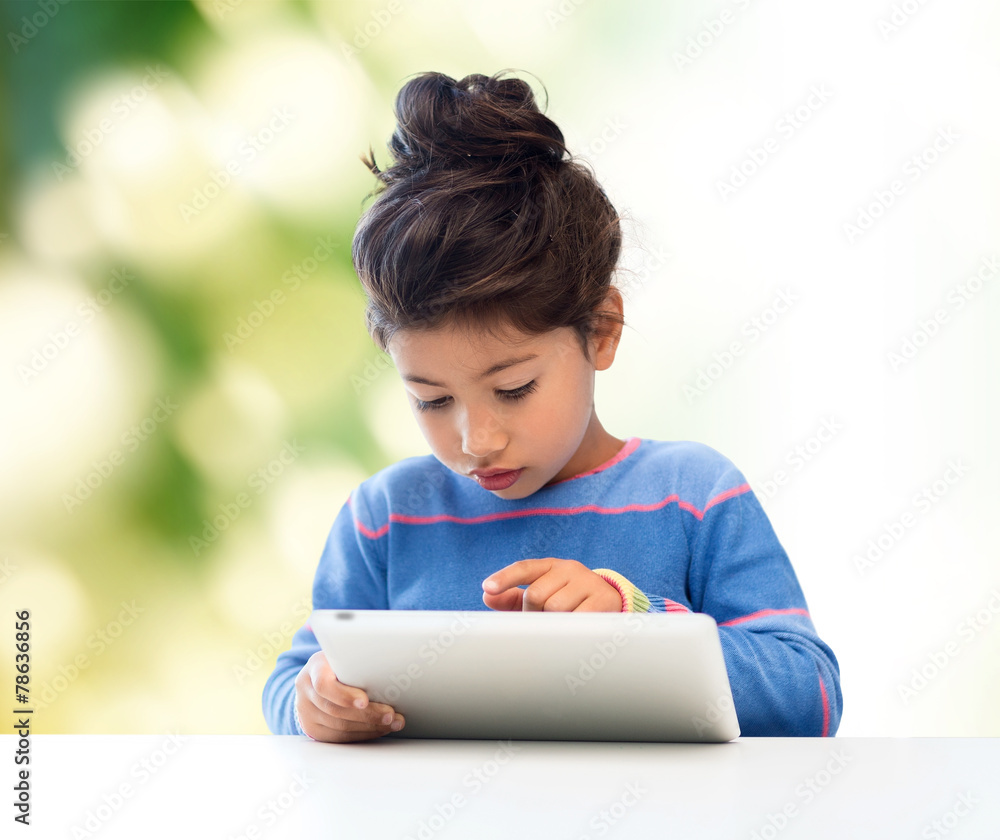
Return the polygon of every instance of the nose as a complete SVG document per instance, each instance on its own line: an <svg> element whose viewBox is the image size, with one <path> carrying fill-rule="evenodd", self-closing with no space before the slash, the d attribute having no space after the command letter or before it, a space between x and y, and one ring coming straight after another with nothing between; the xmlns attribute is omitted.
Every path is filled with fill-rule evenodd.
<svg viewBox="0 0 1000 840"><path fill-rule="evenodd" d="M508 442L508 436L504 427L496 413L486 407L471 407L466 410L462 432L462 445L463 453L478 459L484 459L491 455L504 449Z"/></svg>

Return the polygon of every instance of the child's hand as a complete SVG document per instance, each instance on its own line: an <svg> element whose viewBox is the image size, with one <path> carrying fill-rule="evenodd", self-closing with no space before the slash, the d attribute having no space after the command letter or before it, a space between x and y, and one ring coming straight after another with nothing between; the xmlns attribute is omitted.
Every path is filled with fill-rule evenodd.
<svg viewBox="0 0 1000 840"><path fill-rule="evenodd" d="M483 582L484 604L495 610L554 611L599 611L620 612L622 608L622 597L619 591L600 576L575 560L552 558L519 560L493 574ZM525 591L516 587L521 584L530 584Z"/></svg>
<svg viewBox="0 0 1000 840"><path fill-rule="evenodd" d="M403 727L404 719L388 705L370 702L362 689L339 683L324 653L319 651L310 657L295 680L295 703L301 725L306 734L318 741L342 743L372 739Z"/></svg>

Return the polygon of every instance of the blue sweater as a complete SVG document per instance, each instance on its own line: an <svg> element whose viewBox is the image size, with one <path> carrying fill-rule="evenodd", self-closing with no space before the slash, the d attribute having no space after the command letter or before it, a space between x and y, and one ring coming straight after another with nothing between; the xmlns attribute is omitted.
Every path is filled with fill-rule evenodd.
<svg viewBox="0 0 1000 840"><path fill-rule="evenodd" d="M838 663L831 649L817 635L796 575L768 519L743 475L725 457L704 444L632 438L615 457L591 471L544 487L524 499L504 500L444 466L432 455L409 458L385 468L358 486L336 516L313 582L314 609L484 610L481 582L493 572L524 558L557 557L577 560L590 568L614 570L642 592L628 602L653 611L688 610L710 614L716 620L742 735L833 736L838 728L842 706ZM263 712L270 730L277 734L303 734L294 717L294 681L307 659L321 648L307 622L293 637L291 648L280 655L263 691Z"/></svg>

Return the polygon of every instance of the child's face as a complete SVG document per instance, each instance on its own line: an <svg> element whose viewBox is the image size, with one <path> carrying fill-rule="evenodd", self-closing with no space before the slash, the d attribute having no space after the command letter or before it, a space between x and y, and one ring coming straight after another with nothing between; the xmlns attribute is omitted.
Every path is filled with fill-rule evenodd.
<svg viewBox="0 0 1000 840"><path fill-rule="evenodd" d="M587 470L607 460L609 435L599 426L593 404L595 370L609 366L615 350L612 345L609 358L599 342L591 341L591 362L586 359L575 330L563 327L535 337L510 330L500 339L458 324L431 330L401 330L394 335L387 348L405 384L414 416L434 455L446 466L505 499L522 499L549 483ZM492 478L475 476L474 471L497 470L517 471Z"/></svg>

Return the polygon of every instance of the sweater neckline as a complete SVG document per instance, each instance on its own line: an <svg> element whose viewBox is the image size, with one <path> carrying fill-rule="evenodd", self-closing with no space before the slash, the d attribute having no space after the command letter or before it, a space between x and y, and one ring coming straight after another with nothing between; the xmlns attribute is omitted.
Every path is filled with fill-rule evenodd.
<svg viewBox="0 0 1000 840"><path fill-rule="evenodd" d="M573 480L593 475L601 472L619 463L633 453L638 447L641 441L641 438L634 436L627 439L622 448L608 460L591 469L566 478L545 486L548 487L554 487Z"/></svg>

